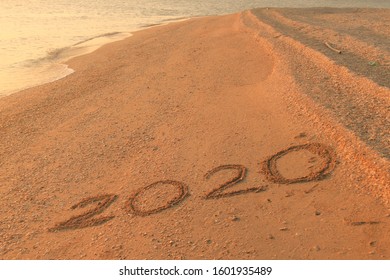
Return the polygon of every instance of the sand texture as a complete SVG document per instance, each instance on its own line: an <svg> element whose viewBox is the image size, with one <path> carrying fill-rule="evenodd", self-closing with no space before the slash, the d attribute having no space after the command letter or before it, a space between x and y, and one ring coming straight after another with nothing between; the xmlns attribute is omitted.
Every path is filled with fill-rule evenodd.
<svg viewBox="0 0 390 280"><path fill-rule="evenodd" d="M5 259L390 259L389 90L389 10L359 9L258 9L227 16L198 18L143 30L124 40L106 45L94 52L71 60L68 65L76 71L66 78L0 99L0 258Z"/></svg>

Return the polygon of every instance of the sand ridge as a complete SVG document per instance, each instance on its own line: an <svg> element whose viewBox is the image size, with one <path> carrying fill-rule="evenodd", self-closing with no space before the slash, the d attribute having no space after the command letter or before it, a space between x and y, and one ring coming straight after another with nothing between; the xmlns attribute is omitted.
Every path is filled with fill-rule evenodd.
<svg viewBox="0 0 390 280"><path fill-rule="evenodd" d="M68 64L77 71L64 79L0 99L0 177L1 191L0 254L2 259L389 259L389 212L382 196L375 197L363 186L371 177L372 159L378 160L376 183L384 182L386 160L367 145L341 148L334 133L310 122L318 113L296 114L305 103L300 101L305 92L288 66L290 62L259 28L247 22L247 13L200 18L139 31L126 40L107 45L90 54L72 59ZM369 150L367 165L362 172L348 157L349 149ZM350 132L331 117L317 120L332 123L338 127L338 134L348 139ZM319 107L318 111L328 116L327 111ZM386 185L382 185L382 194L388 191ZM291 95L297 96L292 103L288 101Z"/></svg>
<svg viewBox="0 0 390 280"><path fill-rule="evenodd" d="M263 30L258 34L272 44L273 49L285 64L280 68L279 72L286 71L294 77L296 86L302 94L286 94L286 102L297 105L290 112L295 115L304 116L309 122L327 132L328 137L337 139L338 153L342 153L355 168L363 173L370 169L370 176L357 176L356 180L365 182L363 187L388 203L389 199L388 181L390 181L387 151L389 147L388 127L389 111L389 88L380 86L366 77L356 73L351 63L339 59L340 55L326 48L323 43L331 37L326 37L327 29L323 30L323 26L331 19L336 17L346 25L352 25L355 29L351 27L347 28L339 36L348 36L354 32L361 23L381 12L384 16L384 22L388 21L388 9L339 9L327 8L325 9L308 9L306 16L300 17L298 22L292 22L299 26L300 21L315 23L317 37L322 38L322 42L318 45L307 39L303 40L297 33L301 32L308 36L312 35L306 29L288 27L289 35L285 36L286 29L276 23L270 23L267 16L263 18L263 14L278 14L277 18L286 18L281 15L297 13L296 9L259 9L253 11L257 16L251 13L244 13L242 19L247 27L255 25L255 30ZM341 47L348 53L353 53L355 40ZM377 26L371 22L368 27L378 32ZM355 12L360 12L362 22L356 20ZM389 74L385 67L376 70ZM382 55L386 55L386 49L382 49ZM370 41L375 36L363 39ZM321 21L312 20L320 17ZM365 67L371 67L367 62ZM339 26L333 28L338 31ZM314 83L307 83L308 79ZM358 64L354 60L352 64Z"/></svg>

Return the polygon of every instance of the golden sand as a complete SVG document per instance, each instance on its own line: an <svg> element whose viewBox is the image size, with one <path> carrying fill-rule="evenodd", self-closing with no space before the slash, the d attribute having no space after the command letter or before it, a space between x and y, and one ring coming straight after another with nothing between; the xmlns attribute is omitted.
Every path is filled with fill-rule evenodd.
<svg viewBox="0 0 390 280"><path fill-rule="evenodd" d="M382 118L388 117L389 89L377 79L338 61L333 55L366 59L357 44L363 44L350 33L347 44L330 38L327 34L343 32L326 26L316 27L316 33L301 34L305 27L315 27L299 21L286 10L263 10L224 16L199 18L144 30L125 40L107 45L92 53L69 61L69 66L76 71L66 78L0 99L0 255L2 259L386 259L390 258L389 169L385 132L388 128ZM380 101L375 115L381 120L369 122L369 127L349 126L348 104L375 104ZM360 17L341 15L344 19L364 22L371 10L363 10ZM386 60L387 52L368 42L374 55ZM338 107L325 97L326 90L339 93ZM306 17L319 17L324 21L337 15L318 11ZM321 41L326 41L343 52L338 55ZM385 9L383 21L389 21L389 11ZM362 114L371 114L369 105ZM345 102L350 94L354 103ZM365 119L354 119L363 125ZM378 24L378 33L385 32Z"/></svg>

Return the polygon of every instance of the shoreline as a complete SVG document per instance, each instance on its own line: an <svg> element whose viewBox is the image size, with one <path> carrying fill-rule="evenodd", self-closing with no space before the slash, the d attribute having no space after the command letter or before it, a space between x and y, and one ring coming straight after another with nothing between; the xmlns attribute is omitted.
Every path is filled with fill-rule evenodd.
<svg viewBox="0 0 390 280"><path fill-rule="evenodd" d="M74 70L67 65L67 62L73 58L82 56L91 53L108 44L127 39L132 36L133 33L158 26L162 26L171 23L184 21L193 18L197 18L196 17L184 17L176 19L166 19L162 21L151 24L140 26L138 28L131 31L123 32L114 32L106 33L89 38L68 46L52 50L46 55L48 56L28 60L30 64L35 64L35 66L31 66L27 68L18 70L19 74L23 73L27 76L36 75L36 71L45 77L40 77L40 81L33 84L31 82L26 82L26 85L0 92L0 98L1 98L45 84L54 82L74 73ZM53 68L56 74L53 77Z"/></svg>
<svg viewBox="0 0 390 280"><path fill-rule="evenodd" d="M261 9L258 17L250 11L228 15L194 18L138 31L126 39L104 45L93 52L70 59L67 63L76 72L60 80L25 90L0 99L0 206L2 210L0 228L0 255L2 259L384 259L390 259L389 220L390 211L389 162L385 155L386 143L377 126L385 132L387 126L376 119L366 121L370 124L369 138L365 138L362 120L344 113L350 103L349 113L365 106L364 117L372 113L370 106L379 100L383 103L376 112L379 118L386 117L385 105L388 88L380 86L334 59L332 50L315 48L306 37L315 36L318 41L333 34L326 22L340 16L336 13L314 13L298 19L287 9ZM344 52L364 56L356 51L363 42L349 36L348 45L343 40L332 42ZM346 27L359 25L371 17L370 9L363 9L353 21L348 13L342 15ZM334 92L340 96L337 106L325 97ZM360 127L348 126L353 118ZM269 22L271 15L280 22ZM382 20L390 18L388 9ZM389 32L378 26L377 32Z"/></svg>

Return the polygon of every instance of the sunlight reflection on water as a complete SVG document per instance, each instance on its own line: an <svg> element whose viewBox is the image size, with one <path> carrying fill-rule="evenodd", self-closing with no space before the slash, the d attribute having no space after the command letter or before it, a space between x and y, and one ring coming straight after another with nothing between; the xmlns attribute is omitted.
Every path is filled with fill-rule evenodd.
<svg viewBox="0 0 390 280"><path fill-rule="evenodd" d="M73 71L60 63L71 57L91 51L108 42L118 40L130 35L129 32L134 31L146 26L180 18L205 15L226 14L240 11L256 7L304 7L321 6L350 7L390 7L390 2L386 0L367 1L363 0L351 0L345 1L329 0L325 1L305 0L276 1L272 0L223 0L201 0L197 1L187 0L114 0L75 1L61 0L1 0L0 6L0 96L5 95L18 90L58 79Z"/></svg>

